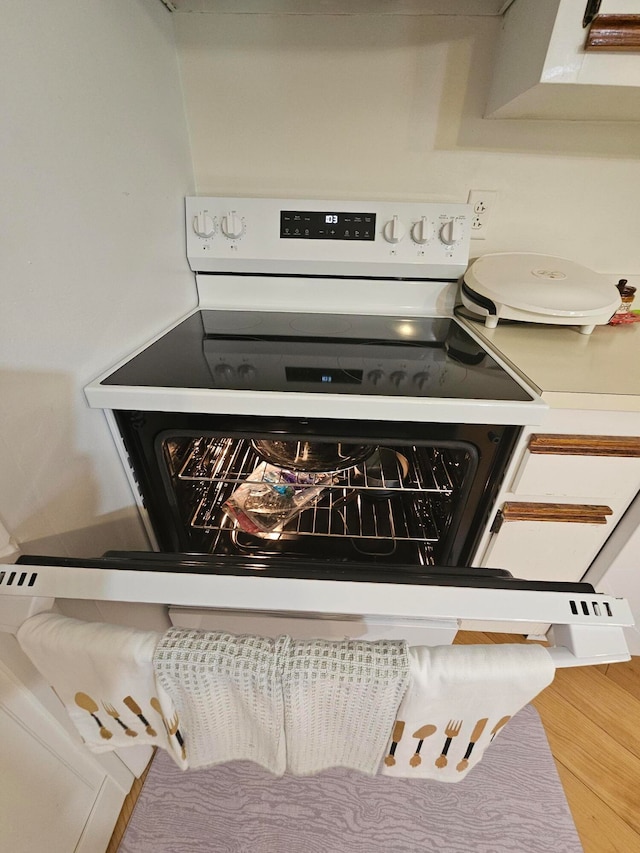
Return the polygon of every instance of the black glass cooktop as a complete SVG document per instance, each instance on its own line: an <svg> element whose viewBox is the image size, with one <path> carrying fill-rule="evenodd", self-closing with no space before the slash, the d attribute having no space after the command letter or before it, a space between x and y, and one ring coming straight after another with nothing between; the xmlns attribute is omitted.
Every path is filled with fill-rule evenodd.
<svg viewBox="0 0 640 853"><path fill-rule="evenodd" d="M102 385L355 394L463 399L529 401L533 399L454 319L204 310L193 314L102 381Z"/></svg>

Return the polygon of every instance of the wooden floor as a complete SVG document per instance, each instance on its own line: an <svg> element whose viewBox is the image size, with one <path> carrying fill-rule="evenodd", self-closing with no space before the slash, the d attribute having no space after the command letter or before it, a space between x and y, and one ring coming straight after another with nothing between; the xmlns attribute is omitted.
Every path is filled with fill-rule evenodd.
<svg viewBox="0 0 640 853"><path fill-rule="evenodd" d="M640 853L640 657L634 657L631 662L606 666L559 669L552 684L533 701L542 719L563 786L583 845L585 853ZM126 800L106 853L116 853L144 781L139 779ZM456 643L524 642L523 636L461 632L456 639Z"/></svg>
<svg viewBox="0 0 640 853"><path fill-rule="evenodd" d="M532 703L540 714L558 771L585 853L640 853L640 657L634 657L629 663L558 669L553 682ZM455 642L525 642L522 636L460 632Z"/></svg>
<svg viewBox="0 0 640 853"><path fill-rule="evenodd" d="M128 823L132 815L135 804L142 789L145 780L151 766L151 760L141 777L135 781L130 792L125 800L108 846L105 853L116 853L122 839Z"/></svg>

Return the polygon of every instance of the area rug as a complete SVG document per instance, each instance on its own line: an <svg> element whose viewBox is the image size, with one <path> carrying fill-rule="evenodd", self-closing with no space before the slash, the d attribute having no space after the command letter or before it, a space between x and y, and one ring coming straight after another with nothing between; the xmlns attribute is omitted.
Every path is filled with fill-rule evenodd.
<svg viewBox="0 0 640 853"><path fill-rule="evenodd" d="M340 768L310 777L275 777L250 762L235 762L206 770L181 772L163 752L157 752L118 853L339 853L501 853L583 853L538 713L531 705L519 712L486 752L482 761L458 784L377 776L372 778Z"/></svg>

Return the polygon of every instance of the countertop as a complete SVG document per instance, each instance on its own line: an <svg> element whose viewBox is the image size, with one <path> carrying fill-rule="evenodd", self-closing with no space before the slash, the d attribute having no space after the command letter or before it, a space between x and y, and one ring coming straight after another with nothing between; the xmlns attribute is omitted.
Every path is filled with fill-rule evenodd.
<svg viewBox="0 0 640 853"><path fill-rule="evenodd" d="M480 338L539 392L544 400L553 408L592 409L640 412L640 322L628 325L610 326L597 326L591 335L581 335L576 327L501 321L496 329L487 329L481 321L477 322L466 319L466 323Z"/></svg>

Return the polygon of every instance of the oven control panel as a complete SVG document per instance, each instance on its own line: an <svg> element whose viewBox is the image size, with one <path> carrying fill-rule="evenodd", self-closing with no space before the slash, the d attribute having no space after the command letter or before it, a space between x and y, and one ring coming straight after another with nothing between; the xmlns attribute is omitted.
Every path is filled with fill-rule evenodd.
<svg viewBox="0 0 640 853"><path fill-rule="evenodd" d="M350 276L455 280L466 271L469 260L471 209L468 204L429 202L373 202L212 197L191 197L186 199L186 225L187 253L191 269L197 272L223 272Z"/></svg>

